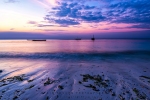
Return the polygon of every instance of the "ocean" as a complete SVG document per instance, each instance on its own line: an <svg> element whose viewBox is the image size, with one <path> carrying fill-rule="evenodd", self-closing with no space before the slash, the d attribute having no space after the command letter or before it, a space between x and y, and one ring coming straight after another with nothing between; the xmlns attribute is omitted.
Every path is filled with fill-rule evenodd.
<svg viewBox="0 0 150 100"><path fill-rule="evenodd" d="M0 40L0 99L10 99L17 98L15 99L44 100L56 100L54 99L63 100L96 100L100 99L109 100L114 100L122 98L127 99L141 99L150 100L150 63L150 40L130 39L100 39L95 41L89 40L53 40L41 41L19 40ZM98 77L100 77L100 82L98 81Z"/></svg>
<svg viewBox="0 0 150 100"><path fill-rule="evenodd" d="M100 40L94 40L96 41L88 40L53 40L41 41L37 41L17 40L1 40L0 43L0 58L15 58L34 59L38 58L36 59L57 59L55 58L62 59L66 58L70 59L73 58L77 59L85 56L85 58L90 57L98 57L106 55L108 56L120 54L128 55L129 54L144 54L149 55L150 49L150 40L140 40L120 39L102 39Z"/></svg>

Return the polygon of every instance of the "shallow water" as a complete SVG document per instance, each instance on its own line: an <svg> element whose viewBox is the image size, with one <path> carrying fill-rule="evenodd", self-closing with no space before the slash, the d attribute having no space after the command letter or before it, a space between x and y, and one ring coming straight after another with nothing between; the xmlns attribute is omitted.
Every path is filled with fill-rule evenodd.
<svg viewBox="0 0 150 100"><path fill-rule="evenodd" d="M91 58L100 57L105 57L117 55L118 56L122 55L139 54L150 55L150 40L127 40L121 39L123 40L116 39L110 40L112 39L105 40L101 39L103 40L96 40L94 41L88 40L47 40L46 42L41 41L37 41L17 40L0 40L0 58L21 58L28 59L26 58L35 59L43 58L50 59L65 59L80 58L78 59L93 57Z"/></svg>
<svg viewBox="0 0 150 100"><path fill-rule="evenodd" d="M129 51L142 51L140 50L146 51L150 51L150 40L137 40L113 39L103 40L103 39L101 40L97 40L93 41L89 40L47 40L46 42L44 41L36 41L18 40L0 40L0 52L6 52L10 53L12 52L29 53L54 53L59 52L76 53L84 53L106 52Z"/></svg>

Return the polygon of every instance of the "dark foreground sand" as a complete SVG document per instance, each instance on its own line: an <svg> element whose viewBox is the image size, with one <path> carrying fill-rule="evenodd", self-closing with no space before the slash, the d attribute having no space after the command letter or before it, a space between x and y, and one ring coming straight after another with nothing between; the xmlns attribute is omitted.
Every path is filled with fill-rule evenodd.
<svg viewBox="0 0 150 100"><path fill-rule="evenodd" d="M0 62L0 99L3 100L150 100L150 62L147 60L134 60L130 58L121 60L109 59L105 60L101 59L100 61L94 62L74 62L70 61L66 62L48 61L36 60L30 60L14 59L16 60L8 59L1 59Z"/></svg>

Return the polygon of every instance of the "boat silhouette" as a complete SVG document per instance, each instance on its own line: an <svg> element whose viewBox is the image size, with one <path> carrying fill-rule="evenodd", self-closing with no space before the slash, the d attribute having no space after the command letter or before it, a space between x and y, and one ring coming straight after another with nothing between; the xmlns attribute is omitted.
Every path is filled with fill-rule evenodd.
<svg viewBox="0 0 150 100"><path fill-rule="evenodd" d="M46 41L46 39L34 39L31 41Z"/></svg>
<svg viewBox="0 0 150 100"><path fill-rule="evenodd" d="M76 38L75 40L82 40L80 38Z"/></svg>
<svg viewBox="0 0 150 100"><path fill-rule="evenodd" d="M81 40L81 38L77 38L79 37L75 38L75 40Z"/></svg>
<svg viewBox="0 0 150 100"><path fill-rule="evenodd" d="M91 40L95 40L94 35L93 36L91 39Z"/></svg>

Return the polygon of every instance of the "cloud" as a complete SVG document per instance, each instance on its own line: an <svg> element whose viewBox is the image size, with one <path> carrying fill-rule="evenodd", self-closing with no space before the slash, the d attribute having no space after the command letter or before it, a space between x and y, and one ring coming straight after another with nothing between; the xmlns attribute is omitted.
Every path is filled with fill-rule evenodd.
<svg viewBox="0 0 150 100"><path fill-rule="evenodd" d="M80 23L72 19L51 19L56 23L62 25L76 25L80 24Z"/></svg>
<svg viewBox="0 0 150 100"><path fill-rule="evenodd" d="M28 21L27 24L39 24L35 21Z"/></svg>
<svg viewBox="0 0 150 100"><path fill-rule="evenodd" d="M129 27L126 28L137 28L146 29L150 29L150 24L135 24L137 25L133 25Z"/></svg>
<svg viewBox="0 0 150 100"><path fill-rule="evenodd" d="M50 22L53 22L57 24L66 25L77 25L81 23L79 22L97 22L102 21L106 18L103 16L102 16L101 12L99 12L97 8L94 6L82 5L78 3L60 3L60 5L56 7L51 8L54 9L48 13L44 18Z"/></svg>
<svg viewBox="0 0 150 100"><path fill-rule="evenodd" d="M46 27L57 26L55 25L42 24L37 23L39 22L34 21L28 21L27 24L29 24L33 25L37 27Z"/></svg>
<svg viewBox="0 0 150 100"><path fill-rule="evenodd" d="M42 28L47 27L68 27L68 25L78 25L79 23L75 21L70 19L71 20L67 20L63 19L64 20L60 19L51 19L51 22L52 21L56 23L59 23L59 25L51 24L46 24L48 23L43 21L43 23L39 23L35 21L28 21L27 24L30 24L34 26L35 27L42 27L40 28L44 27ZM49 20L49 21L50 21L50 20Z"/></svg>
<svg viewBox="0 0 150 100"><path fill-rule="evenodd" d="M38 27L47 27L56 26L54 25L50 25L40 24L35 25Z"/></svg>
<svg viewBox="0 0 150 100"><path fill-rule="evenodd" d="M60 30L48 29L42 29L42 31L50 32L54 32L57 31L55 32L66 31L64 30Z"/></svg>
<svg viewBox="0 0 150 100"><path fill-rule="evenodd" d="M43 39L50 38L50 35L43 34L35 33L21 32L0 32L0 39Z"/></svg>
<svg viewBox="0 0 150 100"><path fill-rule="evenodd" d="M12 28L10 30L12 31L16 28Z"/></svg>
<svg viewBox="0 0 150 100"><path fill-rule="evenodd" d="M149 23L150 25L150 4L149 0L132 0L134 1L119 2L115 4L110 5L109 8L110 10L107 12L109 17L113 19L112 22L119 23Z"/></svg>
<svg viewBox="0 0 150 100"><path fill-rule="evenodd" d="M131 0L127 1L123 0L104 0L106 1L98 0L93 0L95 1L87 0L63 0L60 2L58 2L58 5L52 8L44 18L46 20L50 22L50 23L54 22L52 23L63 25L69 25L67 26L74 25L78 25L83 22L88 23L97 23L107 21L105 22L114 23L121 23L132 24L136 24L138 25L132 27L141 27L145 25L143 24L150 24L150 4L149 0ZM92 3L95 2L97 3ZM145 27L148 28L150 27Z"/></svg>

